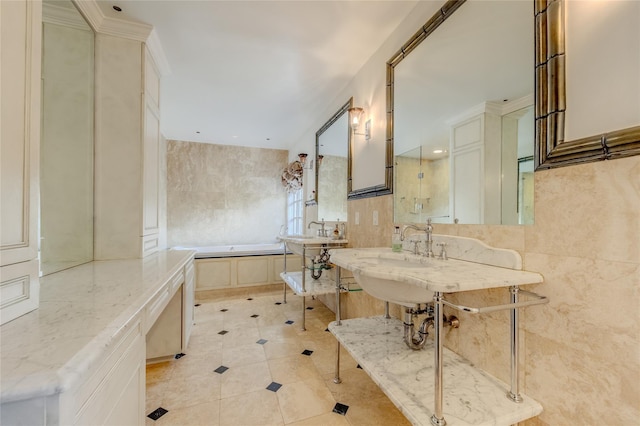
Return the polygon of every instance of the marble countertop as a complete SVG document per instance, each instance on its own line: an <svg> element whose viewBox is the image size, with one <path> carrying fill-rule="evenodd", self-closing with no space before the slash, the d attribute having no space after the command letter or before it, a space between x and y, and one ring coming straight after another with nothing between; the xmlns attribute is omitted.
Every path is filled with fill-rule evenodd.
<svg viewBox="0 0 640 426"><path fill-rule="evenodd" d="M142 310L172 276L179 272L194 255L193 251L169 251L157 252L142 259L130 259L92 262L40 278L40 308L0 327L1 362L0 381L0 403L60 393L69 389L96 366L107 347L134 323Z"/></svg>
<svg viewBox="0 0 640 426"><path fill-rule="evenodd" d="M330 251L332 263L351 271L356 275L403 282L431 291L447 293L539 283L543 282L543 277L537 273L479 263L481 259L474 261L455 259L441 260L437 258L429 258L406 251L399 253L392 252L390 248L366 248L364 249L346 249L334 250Z"/></svg>
<svg viewBox="0 0 640 426"><path fill-rule="evenodd" d="M435 395L434 388L434 344L430 337L424 349L415 351L407 347L403 341L403 322L394 318L378 317L342 320L342 325L333 322L328 325L330 331L389 398L414 425L431 426ZM522 394L522 403L514 403L506 396L509 386L491 375L475 367L468 361L444 347L443 356L443 392L443 414L448 426L502 426L511 425L540 414L543 408L538 402Z"/></svg>
<svg viewBox="0 0 640 426"><path fill-rule="evenodd" d="M303 245L344 245L348 243L348 239L335 239L331 237L322 237L302 235L286 235L284 236L279 236L278 239L287 243L293 243Z"/></svg>

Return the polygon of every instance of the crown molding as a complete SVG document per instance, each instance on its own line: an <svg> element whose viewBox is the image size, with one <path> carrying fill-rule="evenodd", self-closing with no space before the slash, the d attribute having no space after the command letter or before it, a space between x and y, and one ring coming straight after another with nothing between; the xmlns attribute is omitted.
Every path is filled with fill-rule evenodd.
<svg viewBox="0 0 640 426"><path fill-rule="evenodd" d="M96 33L103 34L135 40L146 43L151 55L159 69L160 75L165 76L171 73L170 66L165 54L159 38L152 25L120 19L105 16L95 0L72 0L81 13Z"/></svg>
<svg viewBox="0 0 640 426"><path fill-rule="evenodd" d="M42 20L46 23L55 24L76 29L87 31L91 31L91 28L79 13L77 9L58 6L50 3L43 3L43 9Z"/></svg>
<svg viewBox="0 0 640 426"><path fill-rule="evenodd" d="M161 76L166 76L171 74L171 68L162 46L160 39L155 30L153 28L146 42L149 51L151 55L154 60L159 72Z"/></svg>

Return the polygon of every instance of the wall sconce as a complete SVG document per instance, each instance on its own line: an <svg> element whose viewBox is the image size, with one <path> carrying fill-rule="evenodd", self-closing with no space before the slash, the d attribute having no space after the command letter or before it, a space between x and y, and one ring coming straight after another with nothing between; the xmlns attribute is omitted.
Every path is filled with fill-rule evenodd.
<svg viewBox="0 0 640 426"><path fill-rule="evenodd" d="M353 130L355 135L361 135L365 136L365 140L369 140L371 137L370 131L371 129L371 120L369 119L365 124L365 133L357 133L357 130L361 123L364 115L364 109L360 107L353 107L348 110L349 112L349 121L351 129Z"/></svg>
<svg viewBox="0 0 640 426"><path fill-rule="evenodd" d="M305 169L309 170L313 169L313 160L310 160L308 164L307 165L307 161L308 154L304 153L299 153L298 156L299 157L299 161L303 169Z"/></svg>

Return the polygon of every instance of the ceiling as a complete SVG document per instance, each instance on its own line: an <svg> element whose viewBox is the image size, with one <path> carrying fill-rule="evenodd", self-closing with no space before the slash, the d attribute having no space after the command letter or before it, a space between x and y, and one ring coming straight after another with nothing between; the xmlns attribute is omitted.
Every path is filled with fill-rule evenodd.
<svg viewBox="0 0 640 426"><path fill-rule="evenodd" d="M98 0L99 7L106 17L144 22L153 26L159 38L170 68L170 74L163 76L161 100L163 134L168 139L268 148L289 149L296 145L305 134L313 134L326 120L326 109L336 101L336 97L383 42L416 5L417 0L367 1L345 0L252 1L124 0ZM113 9L114 4L123 9L119 13Z"/></svg>

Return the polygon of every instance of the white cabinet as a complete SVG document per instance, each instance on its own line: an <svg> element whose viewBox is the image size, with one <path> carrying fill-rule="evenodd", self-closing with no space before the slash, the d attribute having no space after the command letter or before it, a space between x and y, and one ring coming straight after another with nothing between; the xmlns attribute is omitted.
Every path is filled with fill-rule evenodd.
<svg viewBox="0 0 640 426"><path fill-rule="evenodd" d="M152 57L145 47L144 52L144 101L143 158L143 170L142 183L143 195L142 214L143 256L158 250L159 244L159 232L160 228L159 221L160 171L160 140L161 136L160 129L160 76Z"/></svg>
<svg viewBox="0 0 640 426"><path fill-rule="evenodd" d="M144 42L98 33L95 40L96 92L95 185L95 260L143 257L159 250L160 133L159 74Z"/></svg>
<svg viewBox="0 0 640 426"><path fill-rule="evenodd" d="M451 164L450 168L451 182L450 187L451 215L453 219L465 224L499 224L501 215L500 187L501 183L500 173L501 169L501 114L487 103L483 107L483 111L457 121L451 126L450 149Z"/></svg>
<svg viewBox="0 0 640 426"><path fill-rule="evenodd" d="M279 273L284 272L284 255L267 255L265 256L254 256L200 259L195 260L196 276L196 290L200 291L227 288L234 288L283 283ZM301 255L287 255L287 269L299 271L302 266Z"/></svg>
<svg viewBox="0 0 640 426"><path fill-rule="evenodd" d="M150 360L170 357L186 351L194 321L195 282L194 265L193 259L187 263L183 269L172 278L149 304L146 310L145 328L146 332L146 359Z"/></svg>
<svg viewBox="0 0 640 426"><path fill-rule="evenodd" d="M190 336L195 320L195 313L194 309L195 301L195 269L194 262L192 261L185 266L185 277L183 301L183 325L182 346L184 351L187 348Z"/></svg>
<svg viewBox="0 0 640 426"><path fill-rule="evenodd" d="M69 395L62 394L61 399L63 409L59 424L69 424L64 417L64 408L72 406L73 425L130 425L141 424L144 417L145 395L145 375L144 342L140 319L132 327L125 331L124 336L114 343L112 350L98 370L74 392Z"/></svg>
<svg viewBox="0 0 640 426"><path fill-rule="evenodd" d="M1 244L0 263L0 323L4 324L38 307L39 299L37 245L40 114L41 25L42 6L40 2L22 1L1 1L0 6L1 79L0 84L1 97L0 116L0 183L1 187L0 214L0 238Z"/></svg>

